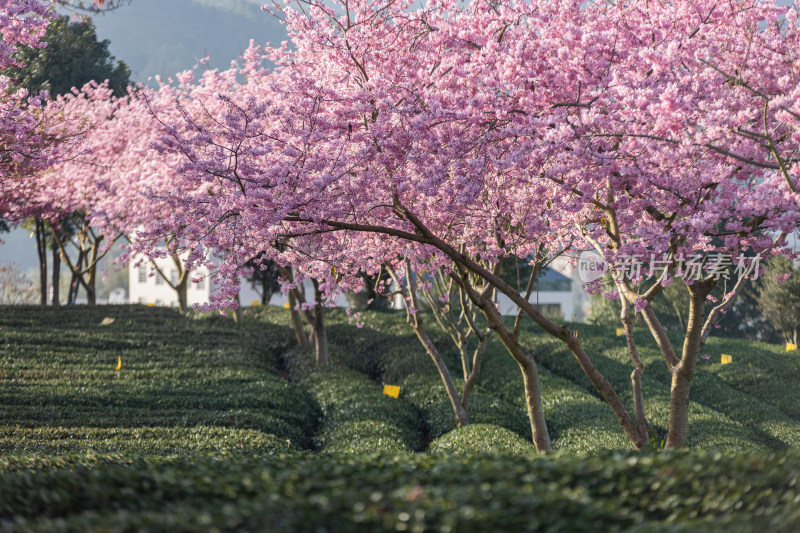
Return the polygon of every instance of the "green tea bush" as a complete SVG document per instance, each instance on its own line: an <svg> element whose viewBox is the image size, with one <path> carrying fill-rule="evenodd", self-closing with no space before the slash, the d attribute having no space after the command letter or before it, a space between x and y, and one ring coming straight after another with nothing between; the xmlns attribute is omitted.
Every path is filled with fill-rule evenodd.
<svg viewBox="0 0 800 533"><path fill-rule="evenodd" d="M105 453L152 454L162 455L219 452L265 453L284 453L298 450L298 444L261 431L203 426L189 427L146 427L126 428L116 427L108 428L86 427L45 427L33 428L0 426L0 453L9 454L29 453L44 454L65 454L82 452Z"/></svg>
<svg viewBox="0 0 800 533"><path fill-rule="evenodd" d="M365 375L349 370L337 368L326 368L309 375L301 383L318 401L324 413L324 420L316 441L318 449L328 452L344 451L348 450L363 452L371 451L394 452L402 450L411 451L419 449L421 432L423 428L417 409L407 402L384 395L378 385Z"/></svg>
<svg viewBox="0 0 800 533"><path fill-rule="evenodd" d="M535 448L531 442L525 440L517 434L505 428L487 424L471 424L464 427L458 428L442 436L430 443L428 451L432 453L441 452L470 455L489 453L520 454L529 453L536 453Z"/></svg>
<svg viewBox="0 0 800 533"><path fill-rule="evenodd" d="M414 373L409 375L400 382L400 398L412 404L421 409L436 403L449 400L441 378L438 374L420 373ZM457 391L462 393L464 385L464 380L459 377L453 377L453 381Z"/></svg>
<svg viewBox="0 0 800 533"><path fill-rule="evenodd" d="M338 423L326 424L317 437L317 447L327 453L365 454L374 453L394 454L405 453L418 449L420 444L416 432L406 431L397 425L387 422L371 419L354 421L339 421Z"/></svg>
<svg viewBox="0 0 800 533"><path fill-rule="evenodd" d="M737 450L749 450L764 447L778 449L788 447L788 441L800 436L800 424L765 402L739 391L704 371L706 364L701 364L696 372L691 391L691 404L687 445L695 447L716 447ZM580 325L583 347L590 353L597 369L608 378L627 407L629 412L633 412L629 357L624 339L610 336L607 327ZM646 366L643 381L646 413L650 427L660 430L667 427L669 418L669 391L670 375L648 332L636 331L640 355ZM535 347L545 368L579 386L587 393L596 397L597 393L574 359L558 341L538 335L525 335L526 342ZM562 422L553 416L553 420L561 432ZM575 412L580 414L581 408L576 407Z"/></svg>
<svg viewBox="0 0 800 533"><path fill-rule="evenodd" d="M274 363L290 338L289 329L254 322L238 326L223 317L191 319L169 309L140 306L73 306L59 309L32 307L0 308L0 330L6 342L0 347L0 366L4 370L0 394L0 432L13 432L15 428L36 428L40 431L29 451L64 448L65 442L46 443L47 436L56 436L54 428L66 428L70 431L145 431L186 433L196 427L207 427L213 434L205 449L272 449L271 441L289 442L287 449L309 448L322 412L309 393L277 376ZM143 453L169 449L162 440L148 448L145 439L139 439ZM90 440L71 440L68 450L78 450L81 443L91 448ZM25 439L9 445L14 451L24 452ZM120 449L133 450L135 445L124 445L121 439L112 439ZM113 318L110 324L100 325L104 318ZM230 431L227 446L222 431ZM191 449L177 442L174 448ZM121 358L121 369L115 369Z"/></svg>
<svg viewBox="0 0 800 533"><path fill-rule="evenodd" d="M513 405L493 395L480 392L476 392L471 395L468 405L469 419L471 424L494 424L505 428L525 438L530 438L531 431L526 412L521 406ZM452 407L449 400L442 400L427 406L423 410L423 416L428 427L430 438L435 439L455 429L456 425Z"/></svg>
<svg viewBox="0 0 800 533"><path fill-rule="evenodd" d="M141 530L154 531L393 531L725 531L744 532L762 529L790 533L800 528L800 455L794 450L753 454L727 454L705 451L678 451L664 454L630 453L465 456L457 455L405 455L393 456L317 455L139 458L79 457L29 463L11 457L0 461L6 468L0 475L0 531L34 531Z"/></svg>

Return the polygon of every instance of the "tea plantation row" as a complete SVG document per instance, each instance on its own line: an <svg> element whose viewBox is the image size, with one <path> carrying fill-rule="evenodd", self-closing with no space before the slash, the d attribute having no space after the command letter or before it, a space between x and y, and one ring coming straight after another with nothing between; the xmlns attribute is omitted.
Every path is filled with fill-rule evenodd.
<svg viewBox="0 0 800 533"><path fill-rule="evenodd" d="M607 452L594 455L497 455L461 456L424 454L393 456L357 455L203 456L147 457L73 457L51 460L6 458L0 465L0 531L210 531L308 531L331 532L394 530L399 531L660 531L795 532L800 524L800 454L796 451L728 455L709 451L682 451L663 454L624 452Z"/></svg>
<svg viewBox="0 0 800 533"><path fill-rule="evenodd" d="M749 530L757 525L787 532L800 528L798 475L800 458L795 448L800 430L792 377L800 378L798 361L764 344L711 340L709 347L736 353L734 365L705 364L698 373L690 429L692 452L634 454L610 411L598 398L568 353L535 330L526 331L525 343L540 357L543 405L557 455L534 456L518 369L498 343L489 344L479 384L470 401L471 426L456 429L449 403L433 366L398 313L369 313L364 329L355 328L338 310L328 314L331 364L316 370L309 347L295 348L284 309L254 307L238 328L226 317L198 315L186 318L171 310L133 306L56 309L32 307L0 308L0 531L171 530L298 530L339 531L389 529L416 531L551 530L599 529L647 531ZM601 328L580 325L583 343L629 405L629 367L623 342ZM636 333L646 365L645 393L656 446L666 424L667 398L663 366L645 332ZM454 376L459 374L456 355L441 331L430 329ZM398 400L381 394L382 383L401 385Z"/></svg>

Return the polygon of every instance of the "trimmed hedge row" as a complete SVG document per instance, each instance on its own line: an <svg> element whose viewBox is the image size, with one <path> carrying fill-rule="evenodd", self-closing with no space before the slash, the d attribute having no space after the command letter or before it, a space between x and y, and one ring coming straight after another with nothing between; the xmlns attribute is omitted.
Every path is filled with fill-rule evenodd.
<svg viewBox="0 0 800 533"><path fill-rule="evenodd" d="M420 373L437 375L435 367L412 330L404 320L404 312L394 311L363 311L364 327L360 328L350 323L348 315L341 309L330 310L327 318L329 343L345 348L348 352L343 355L343 365L385 383L398 384L411 373ZM449 337L438 328L432 315L425 316L426 324L430 326L428 333L440 351L447 365L456 376L460 374L460 366L457 353Z"/></svg>
<svg viewBox="0 0 800 533"><path fill-rule="evenodd" d="M467 426L456 429L442 436L430 443L428 451L432 453L442 452L447 453L473 455L491 453L498 453L518 455L528 453L536 453L536 449L530 441L525 440L517 434L503 427L487 424L474 423Z"/></svg>
<svg viewBox="0 0 800 533"><path fill-rule="evenodd" d="M451 404L438 373L416 373L408 375L401 383L400 396L420 409L428 429L430 438L435 439L456 429L456 423ZM485 391L477 386L469 398L468 407L470 424L486 424L500 426L511 431L527 440L531 440L531 431L524 403L513 404ZM464 380L454 376L454 383L458 391L463 390Z"/></svg>
<svg viewBox="0 0 800 533"><path fill-rule="evenodd" d="M602 453L589 456L559 455L482 456L478 459L460 456L312 456L300 454L277 457L189 457L121 459L117 458L77 458L25 468L24 461L6 460L7 471L0 474L0 516L9 517L0 524L1 531L147 530L152 531L369 531L388 530L425 531L754 531L796 531L800 526L800 454L796 451L731 455L705 451L681 451L663 454Z"/></svg>
<svg viewBox="0 0 800 533"><path fill-rule="evenodd" d="M583 452L601 449L631 449L632 446L622 431L614 414L603 401L576 384L552 372L540 364L538 366L542 398L542 405L554 450ZM490 392L510 403L524 409L525 403L523 385L518 365L497 342L493 340L487 348L487 357L482 368L481 389Z"/></svg>
<svg viewBox="0 0 800 533"><path fill-rule="evenodd" d="M468 405L469 420L471 424L494 424L505 428L523 437L531 439L531 431L526 412L517 405L513 405L490 394L475 392L471 395ZM444 400L428 406L423 409L423 415L428 426L430 438L435 439L456 428L453 410L449 400Z"/></svg>
<svg viewBox="0 0 800 533"><path fill-rule="evenodd" d="M301 383L316 399L322 409L324 417L321 429L316 438L317 449L330 453L344 452L353 453L416 451L420 446L420 436L423 426L416 409L405 401L384 395L376 383L365 375L350 370L337 368L326 368L308 375Z"/></svg>
<svg viewBox="0 0 800 533"><path fill-rule="evenodd" d="M31 453L40 454L64 454L85 452L104 453L157 454L165 455L216 452L285 453L298 450L298 445L289 439L284 439L261 431L203 426L189 427L143 427L127 428L67 427L45 427L33 428L0 426L0 453L9 454Z"/></svg>
<svg viewBox="0 0 800 533"><path fill-rule="evenodd" d="M424 409L432 405L449 400L441 378L434 369L433 373L425 373L419 369L416 373L409 374L404 379L399 382L400 388L400 398L411 403L420 409ZM463 390L464 383L464 379L453 375L453 382L459 392Z"/></svg>
<svg viewBox="0 0 800 533"><path fill-rule="evenodd" d="M800 439L800 425L771 406L739 391L704 372L702 366L696 372L691 391L692 404L690 410L688 445L695 447L717 447L736 450L758 449L764 447L776 449L786 448ZM608 329L596 326L580 325L581 340L599 371L609 379L631 413L633 408L630 385L630 365L624 339L608 336ZM651 339L647 339L648 331L637 331L636 338L642 360L646 366L643 383L648 421L659 434L663 434L668 424L669 410L669 374ZM543 366L579 385L589 394L597 395L593 387L573 358L557 340L541 335L525 335L525 342L534 347L540 355Z"/></svg>
<svg viewBox="0 0 800 533"><path fill-rule="evenodd" d="M15 434L15 428L37 428L29 450L63 449L66 442L46 439L56 436L56 427L78 432L97 431L115 436L103 439L103 450L123 450L153 453L157 450L192 449L191 440L179 438L172 448L157 435L190 435L193 427L207 427L204 449L273 450L309 448L321 413L311 395L276 375L278 355L291 339L288 328L253 322L238 327L229 319L220 316L193 320L168 309L139 306L115 306L91 307L75 306L56 310L38 307L0 308L0 332L6 341L0 348L2 379L0 386L0 423L5 424L4 434ZM126 437L137 431L153 431L154 444ZM76 451L82 443L91 449L92 443L77 437L67 448ZM24 451L25 441L12 439L5 444L17 451ZM114 319L110 325L99 325L106 316ZM115 370L119 356L123 367Z"/></svg>
<svg viewBox="0 0 800 533"><path fill-rule="evenodd" d="M751 341L710 337L705 351L715 355L702 365L703 370L751 397L755 397L777 408L785 415L796 421L800 421L800 404L797 400L800 396L800 351L785 352L785 347ZM732 354L733 360L731 364L721 365L719 359L721 353Z"/></svg>
<svg viewBox="0 0 800 533"><path fill-rule="evenodd" d="M279 357L293 344L291 330L284 325L248 320L236 327L230 318L216 314L194 319L182 315L174 309L139 305L106 305L102 306L73 306L57 308L34 306L0 306L0 328L6 340L3 350L10 355L38 355L51 351L79 356L100 351L112 352L111 364L116 363L116 356L149 352L153 361L167 363L178 354L202 356L202 367L213 366L222 354L225 364L262 368L274 373L279 369ZM106 317L115 320L110 325L100 325Z"/></svg>

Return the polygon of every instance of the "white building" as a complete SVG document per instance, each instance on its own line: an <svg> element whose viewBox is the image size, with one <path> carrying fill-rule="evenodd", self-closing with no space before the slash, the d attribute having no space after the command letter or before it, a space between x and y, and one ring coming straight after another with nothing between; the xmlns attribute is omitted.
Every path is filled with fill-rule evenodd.
<svg viewBox="0 0 800 533"><path fill-rule="evenodd" d="M567 257L557 257L539 277L539 290L531 295L530 302L538 306L540 311L548 316L557 317L569 322L573 321L582 322L588 314L590 303L588 295L584 291L581 282ZM497 301L501 315L516 315L518 308L506 295L498 292Z"/></svg>
<svg viewBox="0 0 800 533"><path fill-rule="evenodd" d="M158 306L178 307L178 297L177 293L156 270L151 261L145 257L139 266L135 266L141 257L135 257L129 268L129 303L152 304ZM208 303L210 293L208 271L205 267L201 267L189 273L189 280L187 288L187 306ZM171 257L155 258L155 263L160 271L169 278L173 285L177 284L179 277L178 271ZM201 278L197 283L191 280Z"/></svg>
<svg viewBox="0 0 800 533"><path fill-rule="evenodd" d="M127 292L125 288L121 287L116 287L110 291L108 302L110 304L123 304L128 302L127 297Z"/></svg>

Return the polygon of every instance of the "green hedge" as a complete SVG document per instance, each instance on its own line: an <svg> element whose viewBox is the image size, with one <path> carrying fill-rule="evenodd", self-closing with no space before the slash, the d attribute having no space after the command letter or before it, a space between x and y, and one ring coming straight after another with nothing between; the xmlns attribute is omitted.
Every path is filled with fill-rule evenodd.
<svg viewBox="0 0 800 533"><path fill-rule="evenodd" d="M526 412L522 407L511 404L490 394L475 391L471 396L468 403L468 410L471 424L493 424L506 428L527 439L531 439L531 431ZM423 408L423 415L429 430L430 438L435 439L456 428L454 413L449 400L443 400Z"/></svg>
<svg viewBox="0 0 800 533"><path fill-rule="evenodd" d="M430 443L428 451L432 453L442 452L458 454L472 454L495 453L515 454L536 453L536 449L531 442L525 440L517 434L505 428L488 424L471 424L464 427L458 428L442 436Z"/></svg>
<svg viewBox="0 0 800 533"><path fill-rule="evenodd" d="M791 439L800 428L793 420L756 398L746 395L705 372L702 364L696 373L691 392L691 404L687 445L695 447L715 447L739 450L766 448L781 449L790 445L785 439ZM600 372L607 377L631 413L633 408L630 380L631 367L624 338L611 336L607 327L579 325L580 335L583 346ZM650 426L662 434L667 426L669 417L669 372L647 331L636 331L636 338L639 351L646 368L643 378L646 412ZM540 357L543 366L553 373L561 376L584 389L587 393L597 397L597 393L573 357L559 341L541 334L533 335L526 334L524 338L527 345L533 346Z"/></svg>
<svg viewBox="0 0 800 533"><path fill-rule="evenodd" d="M298 450L298 444L261 431L203 426L189 427L138 427L134 428L60 427L45 427L33 428L0 426L0 453L9 454L31 453L40 454L64 454L84 452L105 453L152 454L166 455L217 452L272 453L284 453Z"/></svg>
<svg viewBox="0 0 800 533"><path fill-rule="evenodd" d="M289 329L252 321L239 326L221 316L193 320L169 309L140 306L73 306L57 309L36 307L0 308L0 332L6 341L0 348L3 379L0 388L0 425L0 431L13 432L15 428L38 428L39 433L29 451L53 449L65 442L46 442L47 436L55 436L54 428L68 428L72 431L129 432L152 428L154 432L182 434L198 426L214 428L208 449L229 449L224 440L243 443L243 449L272 449L271 440L290 441L289 449L310 447L321 413L311 395L276 375L278 357L291 339ZM140 439L143 453L168 448L163 442L151 445ZM75 439L68 449L77 449L83 441L89 449L93 443ZM25 442L16 440L12 449L23 452ZM110 325L99 325L106 316L114 319ZM119 449L133 450L118 439ZM122 369L115 370L119 356L122 360Z"/></svg>
<svg viewBox="0 0 800 533"><path fill-rule="evenodd" d="M538 367L541 389L543 410L554 449L577 452L583 452L601 449L628 449L633 447L622 431L614 414L602 400L575 383L550 371L540 363ZM486 360L482 368L481 383L482 390L490 392L514 405L525 406L523 385L518 365L495 340L489 343ZM536 356L540 355L534 344L526 344Z"/></svg>
<svg viewBox="0 0 800 533"><path fill-rule="evenodd" d="M710 337L705 351L714 356L707 361L701 361L703 372L710 374L748 396L757 398L761 402L774 407L794 421L800 421L800 404L797 400L800 396L800 351L786 352L784 345L774 345L751 341ZM731 364L720 365L719 353L730 354L733 359Z"/></svg>
<svg viewBox="0 0 800 533"><path fill-rule="evenodd" d="M441 378L437 373L432 374L428 373L414 373L409 375L400 382L400 398L412 404L421 409L439 402L448 400L448 396ZM453 377L453 381L457 391L462 393L464 385L464 380L459 377Z"/></svg>
<svg viewBox="0 0 800 533"><path fill-rule="evenodd" d="M318 449L327 453L337 453L358 454L381 453L393 454L410 452L419 448L420 444L419 437L416 431L411 431L401 428L398 424L372 419L365 420L343 421L324 425L316 440ZM341 418L345 418L348 413L340 413Z"/></svg>
<svg viewBox="0 0 800 533"><path fill-rule="evenodd" d="M384 395L378 385L364 374L345 369L330 367L318 371L306 377L301 383L318 401L324 413L324 419L316 441L318 450L329 452L352 451L357 453L411 451L419 449L423 426L416 408L407 402Z"/></svg>
<svg viewBox="0 0 800 533"><path fill-rule="evenodd" d="M70 458L32 464L5 458L6 471L0 474L0 516L11 518L0 523L2 531L49 531L124 530L173 531L389 531L693 531L796 531L800 526L800 456L797 451L753 454L727 454L703 451L683 451L665 454L604 453L587 456L563 455L425 456L323 456L295 455L275 457Z"/></svg>

